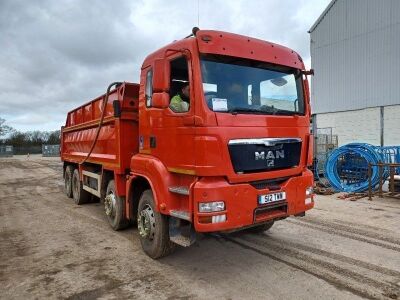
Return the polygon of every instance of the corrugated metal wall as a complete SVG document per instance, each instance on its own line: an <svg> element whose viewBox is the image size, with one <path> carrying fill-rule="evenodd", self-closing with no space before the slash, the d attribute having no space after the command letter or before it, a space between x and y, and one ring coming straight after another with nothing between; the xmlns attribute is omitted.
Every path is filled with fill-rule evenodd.
<svg viewBox="0 0 400 300"><path fill-rule="evenodd" d="M352 110L387 105L400 104L400 0L337 0L311 33L311 42L310 46L312 63L312 67L315 71L315 75L312 79L312 97L313 113L320 113Z"/></svg>

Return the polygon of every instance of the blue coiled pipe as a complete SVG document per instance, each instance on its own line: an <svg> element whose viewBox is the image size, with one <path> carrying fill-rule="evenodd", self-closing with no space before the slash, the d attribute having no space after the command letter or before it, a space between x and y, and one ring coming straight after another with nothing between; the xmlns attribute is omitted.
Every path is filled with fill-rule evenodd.
<svg viewBox="0 0 400 300"><path fill-rule="evenodd" d="M326 162L325 167L325 176L331 185L336 191L349 192L362 192L368 190L368 167L369 163L376 164L380 162L391 163L400 163L400 146L389 146L381 147L363 143L350 143L333 150ZM372 167L371 182L374 189L379 183L379 167ZM383 179L386 180L389 175L389 171L387 168L383 168ZM397 168L395 173L400 174L400 168Z"/></svg>

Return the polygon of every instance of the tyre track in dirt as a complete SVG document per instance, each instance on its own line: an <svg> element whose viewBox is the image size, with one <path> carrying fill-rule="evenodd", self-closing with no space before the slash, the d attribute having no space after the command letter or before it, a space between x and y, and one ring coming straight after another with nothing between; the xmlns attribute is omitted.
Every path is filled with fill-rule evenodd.
<svg viewBox="0 0 400 300"><path fill-rule="evenodd" d="M390 237L368 231L362 230L352 227L324 220L323 222L313 219L308 218L303 220L293 219L287 219L287 222L300 226L305 227L340 236L363 242L384 248L398 252L400 252L400 240Z"/></svg>
<svg viewBox="0 0 400 300"><path fill-rule="evenodd" d="M400 294L400 288L397 284L399 272L332 253L303 245L299 248L297 243L289 243L276 240L270 240L268 236L262 235L242 235L222 235L223 238L246 249L256 252L260 254L312 275L331 284L339 289L343 289L361 297L371 299L397 299ZM366 270L372 271L374 272L366 272Z"/></svg>
<svg viewBox="0 0 400 300"><path fill-rule="evenodd" d="M361 225L345 221L338 220L336 219L328 221L326 220L322 221L316 218L309 216L305 218L301 219L289 219L295 221L315 224L321 226L330 227L338 230L365 236L376 239L381 239L379 240L386 241L400 246L400 238L393 238L385 236L380 233L382 230L378 228L370 226L367 228L373 229L373 231L380 231L374 233L370 231L360 228ZM366 226L362 225L363 227L368 227Z"/></svg>
<svg viewBox="0 0 400 300"><path fill-rule="evenodd" d="M365 269L378 273L400 279L400 272L395 270L380 266L360 260L336 253L327 251L317 248L306 245L285 240L284 244L288 246L292 249L299 249L303 251L322 256L353 265L359 266ZM268 235L268 241L271 241L275 243L282 243L282 241L277 238Z"/></svg>

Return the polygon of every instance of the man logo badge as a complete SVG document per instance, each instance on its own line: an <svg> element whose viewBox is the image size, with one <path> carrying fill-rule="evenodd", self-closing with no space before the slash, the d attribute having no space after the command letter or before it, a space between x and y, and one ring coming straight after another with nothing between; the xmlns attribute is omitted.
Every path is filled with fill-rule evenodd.
<svg viewBox="0 0 400 300"><path fill-rule="evenodd" d="M269 167L273 167L275 164L275 159L284 158L285 156L284 150L278 150L274 151L270 151L264 152L266 151L257 152L256 150L255 155L255 160L266 160L267 162L267 166Z"/></svg>

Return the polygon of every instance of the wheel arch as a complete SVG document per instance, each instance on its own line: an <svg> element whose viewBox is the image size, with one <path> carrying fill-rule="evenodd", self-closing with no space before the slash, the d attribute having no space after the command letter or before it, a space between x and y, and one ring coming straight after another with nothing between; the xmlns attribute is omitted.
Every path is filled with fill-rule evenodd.
<svg viewBox="0 0 400 300"><path fill-rule="evenodd" d="M136 176L131 176L127 182L127 197L128 201L126 201L126 213L128 218L131 219L136 220L137 213L138 209L138 205L140 198L144 191L149 189L153 191L154 198L155 196L154 189L149 179L144 176L138 176L134 175Z"/></svg>
<svg viewBox="0 0 400 300"><path fill-rule="evenodd" d="M171 172L169 172L165 165L158 159L148 155L138 154L131 158L131 170L135 170L131 173L131 177L141 177L145 178L148 182L152 190L155 204L155 208L157 212L160 212L160 205L163 203L168 207L172 200L171 198L171 194L167 188L172 185L173 180L173 176Z"/></svg>
<svg viewBox="0 0 400 300"><path fill-rule="evenodd" d="M114 179L115 180L114 172L111 170L109 170L102 168L102 172L100 188L100 202L103 203L106 195L107 187L109 182ZM117 189L117 184L115 183L116 186L115 186ZM117 192L118 194L118 191Z"/></svg>

